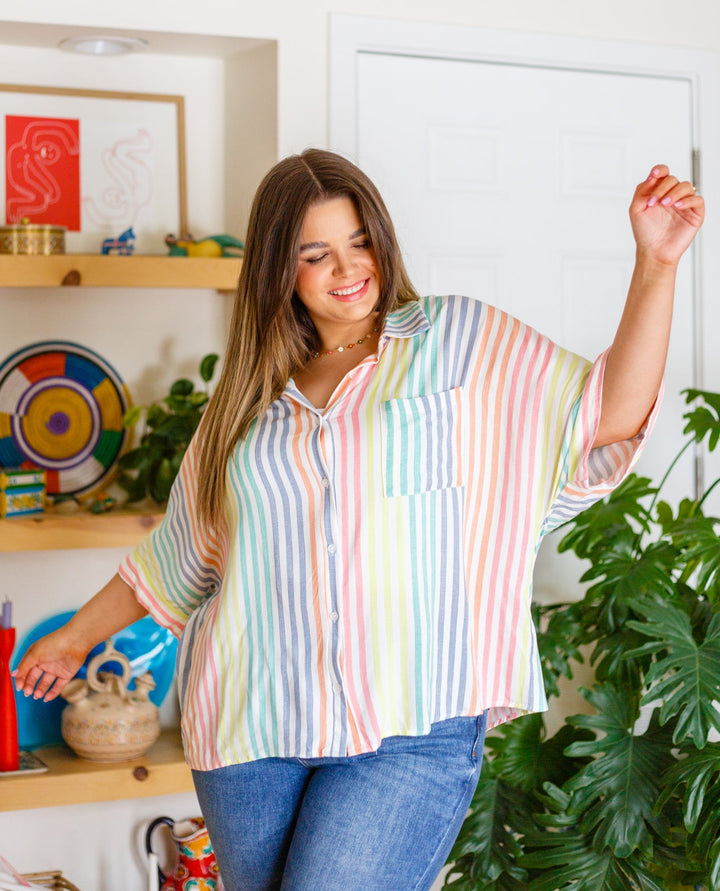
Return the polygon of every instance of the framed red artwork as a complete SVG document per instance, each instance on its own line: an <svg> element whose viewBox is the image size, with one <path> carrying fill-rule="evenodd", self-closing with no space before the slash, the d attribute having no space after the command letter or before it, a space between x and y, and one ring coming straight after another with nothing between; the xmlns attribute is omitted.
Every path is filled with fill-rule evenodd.
<svg viewBox="0 0 720 891"><path fill-rule="evenodd" d="M99 252L103 240L133 228L138 253L163 253L165 234L187 232L184 127L184 104L182 96L0 84L0 206L5 225L27 221L67 227L66 248L69 252Z"/></svg>

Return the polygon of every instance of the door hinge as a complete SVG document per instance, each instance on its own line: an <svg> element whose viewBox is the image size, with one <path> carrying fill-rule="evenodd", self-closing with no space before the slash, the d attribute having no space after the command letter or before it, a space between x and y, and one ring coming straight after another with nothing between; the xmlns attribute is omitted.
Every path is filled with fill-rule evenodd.
<svg viewBox="0 0 720 891"><path fill-rule="evenodd" d="M699 193L701 190L701 149L693 149L691 157L692 179L693 184Z"/></svg>

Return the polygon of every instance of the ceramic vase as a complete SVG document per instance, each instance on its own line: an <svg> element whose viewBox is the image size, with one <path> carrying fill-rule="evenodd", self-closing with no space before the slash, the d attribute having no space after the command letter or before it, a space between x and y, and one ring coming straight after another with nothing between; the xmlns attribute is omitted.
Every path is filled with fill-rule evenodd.
<svg viewBox="0 0 720 891"><path fill-rule="evenodd" d="M86 680L76 678L68 683L61 694L68 702L62 713L61 732L66 744L81 757L91 761L108 762L129 761L141 756L156 741L160 732L159 711L149 698L154 682L149 672L135 679L135 690L129 691L128 686L131 679L131 667L127 658L113 647L112 641L107 641L104 650L89 662ZM123 669L123 675L99 671L101 666L111 662L118 663Z"/></svg>

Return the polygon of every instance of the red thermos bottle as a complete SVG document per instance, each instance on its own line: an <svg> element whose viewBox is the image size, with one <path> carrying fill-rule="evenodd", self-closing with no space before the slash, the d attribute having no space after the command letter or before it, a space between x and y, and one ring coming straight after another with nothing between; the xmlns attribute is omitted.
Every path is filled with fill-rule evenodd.
<svg viewBox="0 0 720 891"><path fill-rule="evenodd" d="M10 672L10 662L15 642L15 627L0 627L0 771L11 771L19 769L19 762L17 716L14 688Z"/></svg>

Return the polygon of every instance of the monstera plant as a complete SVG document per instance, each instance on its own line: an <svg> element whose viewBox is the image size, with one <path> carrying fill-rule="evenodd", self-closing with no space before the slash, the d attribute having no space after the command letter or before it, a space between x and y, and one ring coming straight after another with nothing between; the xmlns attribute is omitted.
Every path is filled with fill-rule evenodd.
<svg viewBox="0 0 720 891"><path fill-rule="evenodd" d="M445 886L456 891L665 891L684 888L720 891L720 659L720 519L706 514L707 496L720 482L718 478L700 498L687 497L674 508L660 498L661 489L677 459L658 486L632 473L612 495L567 524L558 549L572 552L590 564L581 581L590 584L580 601L535 607L547 694L557 697L559 679L573 677L573 666L588 656L594 670L594 686L581 690L590 707L588 714L570 716L556 734L549 736L542 715L530 715L505 724L488 735L482 774L470 811L451 855ZM688 390L684 451L699 442L714 450L720 439L720 393Z"/></svg>
<svg viewBox="0 0 720 891"><path fill-rule="evenodd" d="M133 503L149 497L161 505L166 502L186 450L199 424L209 398L208 386L213 376L218 357L215 353L204 356L200 363L199 374L207 389L196 390L193 382L186 378L177 379L171 386L167 396L147 406L134 406L125 413L124 422L127 427L133 427L142 422L143 428L139 444L121 457L118 463L119 471L116 482L126 493L126 502Z"/></svg>

